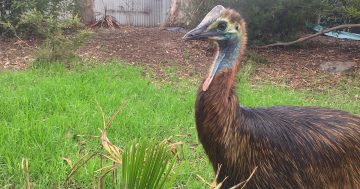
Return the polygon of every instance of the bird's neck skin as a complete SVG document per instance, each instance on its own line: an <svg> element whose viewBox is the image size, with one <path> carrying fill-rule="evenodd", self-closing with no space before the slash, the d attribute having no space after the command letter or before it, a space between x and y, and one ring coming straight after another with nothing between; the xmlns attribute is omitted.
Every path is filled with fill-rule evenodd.
<svg viewBox="0 0 360 189"><path fill-rule="evenodd" d="M238 66L240 62L242 44L240 40L238 38L228 41L220 41L216 44L218 44L218 52L215 59L214 65L218 64L218 68L212 68L212 72L216 72L215 73L214 79L225 79L227 80L227 84L223 86L221 86L223 91L224 89L227 95L228 94L235 84L235 77L238 70ZM218 78L218 76L222 74L225 71L231 72L226 75L226 78Z"/></svg>
<svg viewBox="0 0 360 189"><path fill-rule="evenodd" d="M218 42L219 53L218 54L215 60L216 62L219 61L220 61L220 65L218 69L217 70L216 74L218 74L221 70L225 68L229 68L232 69L235 65L237 62L238 57L239 57L241 45L240 40L236 39L235 39L231 41L222 41Z"/></svg>

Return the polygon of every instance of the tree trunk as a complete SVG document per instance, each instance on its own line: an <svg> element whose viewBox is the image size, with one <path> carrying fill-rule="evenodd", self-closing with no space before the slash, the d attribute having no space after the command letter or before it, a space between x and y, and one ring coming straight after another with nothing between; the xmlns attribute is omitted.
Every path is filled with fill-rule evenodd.
<svg viewBox="0 0 360 189"><path fill-rule="evenodd" d="M95 15L94 4L94 0L82 0L82 4L83 3L81 7L82 10L80 11L81 13L81 19L84 24L89 25L94 24L95 22Z"/></svg>

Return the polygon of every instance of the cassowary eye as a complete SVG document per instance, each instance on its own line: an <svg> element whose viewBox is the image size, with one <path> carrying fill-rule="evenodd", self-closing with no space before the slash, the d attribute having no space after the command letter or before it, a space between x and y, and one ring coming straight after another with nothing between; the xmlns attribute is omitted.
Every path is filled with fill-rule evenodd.
<svg viewBox="0 0 360 189"><path fill-rule="evenodd" d="M217 27L217 29L221 31L225 31L227 27L227 23L225 22L220 22Z"/></svg>

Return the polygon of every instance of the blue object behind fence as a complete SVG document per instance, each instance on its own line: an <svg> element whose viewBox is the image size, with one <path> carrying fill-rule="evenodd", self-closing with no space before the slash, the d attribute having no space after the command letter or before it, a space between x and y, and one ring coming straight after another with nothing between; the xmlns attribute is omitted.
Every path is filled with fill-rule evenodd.
<svg viewBox="0 0 360 189"><path fill-rule="evenodd" d="M333 37L341 39L360 40L360 34L353 33L341 31L333 31L335 32L331 31L333 32L328 32L324 34L324 35ZM325 29L327 29L319 25L317 25L313 27L313 31L314 30L318 32L320 32Z"/></svg>

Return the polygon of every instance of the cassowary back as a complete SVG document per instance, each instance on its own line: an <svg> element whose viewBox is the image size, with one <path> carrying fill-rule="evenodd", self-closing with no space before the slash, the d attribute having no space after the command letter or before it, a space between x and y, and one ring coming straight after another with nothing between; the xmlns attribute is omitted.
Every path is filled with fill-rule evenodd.
<svg viewBox="0 0 360 189"><path fill-rule="evenodd" d="M247 185L247 188L350 188L360 188L360 118L345 112L331 109L315 107L285 107L251 108L239 107L234 87L229 98L224 98L223 93L219 91L226 81L219 77L226 77L227 73L225 72L214 80L214 87L210 87L206 92L200 90L196 103L196 121L199 138L215 170L222 165L218 181L220 182L227 177L222 188L229 188L247 179L255 167L259 167L253 177Z"/></svg>

